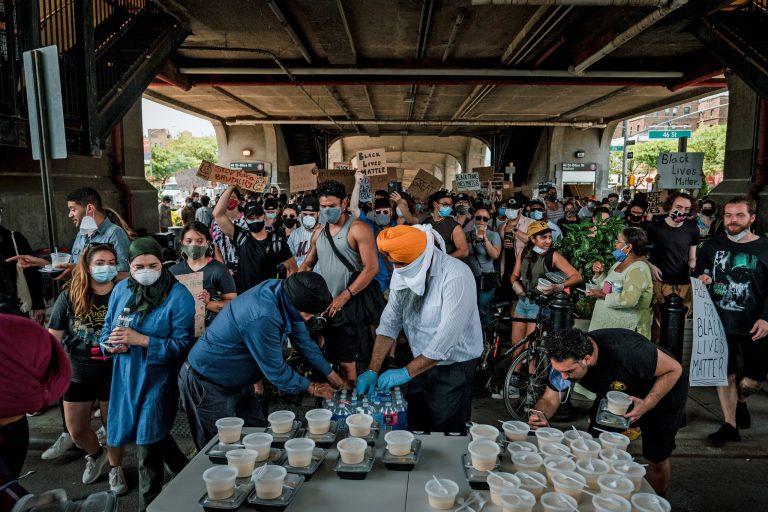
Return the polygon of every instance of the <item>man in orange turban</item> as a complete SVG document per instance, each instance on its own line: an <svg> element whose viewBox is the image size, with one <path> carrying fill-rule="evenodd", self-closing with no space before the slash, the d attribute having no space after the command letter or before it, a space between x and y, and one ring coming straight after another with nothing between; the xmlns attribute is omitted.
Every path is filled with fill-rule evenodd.
<svg viewBox="0 0 768 512"><path fill-rule="evenodd" d="M377 237L377 243L380 252L386 256L396 264L410 264L420 256L424 251L427 245L427 236L425 232L414 227L405 225L400 225L382 230Z"/></svg>

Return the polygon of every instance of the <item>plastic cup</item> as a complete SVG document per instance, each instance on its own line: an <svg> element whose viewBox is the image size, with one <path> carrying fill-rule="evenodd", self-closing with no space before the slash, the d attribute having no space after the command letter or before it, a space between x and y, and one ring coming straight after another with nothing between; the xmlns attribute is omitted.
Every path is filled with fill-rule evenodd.
<svg viewBox="0 0 768 512"><path fill-rule="evenodd" d="M205 483L208 496L211 500L224 500L234 495L236 479L239 471L235 468L230 466L215 466L206 470L203 474L203 479Z"/></svg>
<svg viewBox="0 0 768 512"><path fill-rule="evenodd" d="M453 508L456 497L459 491L459 486L451 480L445 479L439 479L440 485L433 479L430 479L425 485L425 490L427 494L429 504L431 508L444 510Z"/></svg>
<svg viewBox="0 0 768 512"><path fill-rule="evenodd" d="M576 500L576 502L580 502L583 495L583 490L586 485L586 479L580 474L573 471L563 471L561 472L556 472L552 474L552 480L555 491L570 496Z"/></svg>
<svg viewBox="0 0 768 512"><path fill-rule="evenodd" d="M507 421L502 424L502 428L508 441L524 441L528 438L528 434L530 430L530 426L526 423L521 421Z"/></svg>
<svg viewBox="0 0 768 512"><path fill-rule="evenodd" d="M574 510L578 510L578 503L574 498L568 495L557 492L547 492L542 495L540 499L541 504L545 512L570 512Z"/></svg>
<svg viewBox="0 0 768 512"><path fill-rule="evenodd" d="M227 417L216 420L215 425L218 429L219 441L222 443L230 444L239 442L244 421L243 419L235 417Z"/></svg>
<svg viewBox="0 0 768 512"><path fill-rule="evenodd" d="M552 282L544 278L539 278L537 284L537 289L540 291L546 290L554 284Z"/></svg>
<svg viewBox="0 0 768 512"><path fill-rule="evenodd" d="M601 450L601 446L598 442L591 440L586 440L583 439L574 441L571 445L571 449L577 460L585 460L590 458L597 459Z"/></svg>
<svg viewBox="0 0 768 512"><path fill-rule="evenodd" d="M499 430L491 425L480 424L476 424L471 427L469 431L471 435L473 440L486 439L491 441L496 442L499 436Z"/></svg>
<svg viewBox="0 0 768 512"><path fill-rule="evenodd" d="M532 443L525 441L516 441L510 442L507 446L507 450L511 457L515 453L522 452L537 453L538 451L537 447Z"/></svg>
<svg viewBox="0 0 768 512"><path fill-rule="evenodd" d="M606 494L613 494L618 495L628 500L630 499L634 491L634 485L631 480L623 476L616 474L605 474L598 477L598 485L601 493Z"/></svg>
<svg viewBox="0 0 768 512"><path fill-rule="evenodd" d="M575 430L572 429L564 432L564 444L569 447L574 441L578 439L593 440L593 436L587 432Z"/></svg>
<svg viewBox="0 0 768 512"><path fill-rule="evenodd" d="M599 458L609 463L610 464L617 461L633 461L632 455L625 451L620 449L612 448L602 448L599 453Z"/></svg>
<svg viewBox="0 0 768 512"><path fill-rule="evenodd" d="M588 486L592 489L598 489L598 477L609 473L610 469L609 465L604 461L597 459L584 459L576 461L576 468L578 473L585 477Z"/></svg>
<svg viewBox="0 0 768 512"><path fill-rule="evenodd" d="M411 432L402 430L388 432L385 436L384 439L387 445L387 449L392 456L403 456L408 455L411 451L414 436Z"/></svg>
<svg viewBox="0 0 768 512"><path fill-rule="evenodd" d="M570 457L572 453L570 448L564 444L554 443L549 443L551 444L546 444L540 448L540 452L541 452L543 456L561 456Z"/></svg>
<svg viewBox="0 0 768 512"><path fill-rule="evenodd" d="M70 262L70 254L66 253L51 253L51 264L55 269L58 265L62 265L66 264Z"/></svg>
<svg viewBox="0 0 768 512"><path fill-rule="evenodd" d="M501 494L508 490L512 490L520 488L521 483L519 478L513 474L504 472L488 474L487 481L489 487L491 499L494 504L501 505Z"/></svg>
<svg viewBox="0 0 768 512"><path fill-rule="evenodd" d="M364 458L367 445L366 441L357 437L350 437L341 440L337 444L337 448L343 462L347 464L358 464L362 462Z"/></svg>
<svg viewBox="0 0 768 512"><path fill-rule="evenodd" d="M258 453L256 450L248 449L237 449L226 452L226 457L228 465L237 469L237 478L244 478L248 477L252 474Z"/></svg>
<svg viewBox="0 0 768 512"><path fill-rule="evenodd" d="M283 491L283 484L287 471L284 467L275 465L266 465L262 473L261 468L254 472L253 479L255 483L257 497L261 499L275 499L281 496Z"/></svg>
<svg viewBox="0 0 768 512"><path fill-rule="evenodd" d="M521 488L521 489L506 491L500 495L500 499L503 512L531 512L536 502L536 496L531 492Z"/></svg>
<svg viewBox="0 0 768 512"><path fill-rule="evenodd" d="M607 402L608 400L607 407L608 411L615 415L622 416L626 414L627 410L632 402L627 394L619 391L610 391L606 394Z"/></svg>
<svg viewBox="0 0 768 512"><path fill-rule="evenodd" d="M553 473L565 471L575 471L575 462L569 457L554 455L556 456L549 456L544 459L544 466L548 482L552 483L552 477Z"/></svg>
<svg viewBox="0 0 768 512"><path fill-rule="evenodd" d="M595 512L631 512L632 508L630 502L620 496L613 494L599 494L592 497L592 502Z"/></svg>
<svg viewBox="0 0 768 512"><path fill-rule="evenodd" d="M631 441L627 435L615 432L604 432L599 435L599 440L603 448L614 448L626 451Z"/></svg>
<svg viewBox="0 0 768 512"><path fill-rule="evenodd" d="M646 468L640 464L633 461L616 461L609 464L613 473L624 477L630 480L634 486L634 492L638 492L642 485L643 480L646 474ZM656 512L661 512L657 510Z"/></svg>
<svg viewBox="0 0 768 512"><path fill-rule="evenodd" d="M290 432L296 415L290 411L276 411L268 416L268 420L273 433L286 433Z"/></svg>
<svg viewBox="0 0 768 512"><path fill-rule="evenodd" d="M485 439L479 439L469 443L468 448L471 458L473 468L479 471L488 471L493 470L496 465L500 448L498 444L492 441Z"/></svg>
<svg viewBox="0 0 768 512"><path fill-rule="evenodd" d="M651 493L637 493L631 497L631 504L636 512L670 512L672 508L670 503L665 499Z"/></svg>
<svg viewBox="0 0 768 512"><path fill-rule="evenodd" d="M246 435L243 439L243 443L245 448L257 451L256 461L263 461L268 459L273 438L273 436L267 433L253 433Z"/></svg>
<svg viewBox="0 0 768 512"><path fill-rule="evenodd" d="M547 486L546 477L541 473L526 471L520 471L515 474L520 480L521 483L520 488L532 493L538 499L545 491Z"/></svg>
<svg viewBox="0 0 768 512"><path fill-rule="evenodd" d="M330 428L330 421L333 413L327 409L312 409L305 414L305 415L310 433L314 435L321 435L327 433Z"/></svg>
<svg viewBox="0 0 768 512"><path fill-rule="evenodd" d="M540 449L547 444L559 444L563 442L564 436L563 432L555 428L547 427L536 429L535 433L537 440L539 448Z"/></svg>
<svg viewBox="0 0 768 512"><path fill-rule="evenodd" d="M356 437L364 437L370 434L373 417L368 414L357 413L348 416L346 420L350 435Z"/></svg>
<svg viewBox="0 0 768 512"><path fill-rule="evenodd" d="M308 438L294 438L285 442L284 447L287 454L289 466L298 467L304 467L309 466L312 460L312 454L315 447L315 441Z"/></svg>

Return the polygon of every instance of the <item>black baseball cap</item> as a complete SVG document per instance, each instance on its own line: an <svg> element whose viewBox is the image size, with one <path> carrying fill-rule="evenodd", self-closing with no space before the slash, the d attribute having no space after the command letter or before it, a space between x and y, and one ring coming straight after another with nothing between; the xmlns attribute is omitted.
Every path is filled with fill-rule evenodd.
<svg viewBox="0 0 768 512"><path fill-rule="evenodd" d="M454 197L454 202L464 201L468 202L472 202L468 194L464 193L459 193Z"/></svg>
<svg viewBox="0 0 768 512"><path fill-rule="evenodd" d="M305 196L302 201L300 207L301 211L314 212L319 212L319 201L317 197L313 196Z"/></svg>
<svg viewBox="0 0 768 512"><path fill-rule="evenodd" d="M278 209L278 200L272 197L265 199L264 204L264 209Z"/></svg>
<svg viewBox="0 0 768 512"><path fill-rule="evenodd" d="M247 218L251 216L261 216L265 214L264 208L260 204L251 202L246 205L243 210L243 216Z"/></svg>

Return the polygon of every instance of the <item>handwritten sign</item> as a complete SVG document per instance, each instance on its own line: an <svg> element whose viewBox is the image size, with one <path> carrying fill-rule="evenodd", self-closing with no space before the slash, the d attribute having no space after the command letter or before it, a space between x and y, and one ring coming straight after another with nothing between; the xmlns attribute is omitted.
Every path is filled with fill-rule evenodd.
<svg viewBox="0 0 768 512"><path fill-rule="evenodd" d="M347 170L343 169L325 169L318 172L318 180L321 182L333 180L341 183L344 185L346 193L350 194L354 186L355 180L354 175L355 171L351 169Z"/></svg>
<svg viewBox="0 0 768 512"><path fill-rule="evenodd" d="M479 191L481 188L480 181L478 173L461 173L456 175L456 187L458 191Z"/></svg>
<svg viewBox="0 0 768 512"><path fill-rule="evenodd" d="M357 152L359 170L367 176L385 175L388 173L387 168L385 148L378 148L376 149L362 150Z"/></svg>
<svg viewBox="0 0 768 512"><path fill-rule="evenodd" d="M371 189L371 182L368 177L364 177L361 181L360 186L360 191L359 202L371 202L373 198L373 193Z"/></svg>
<svg viewBox="0 0 768 512"><path fill-rule="evenodd" d="M703 165L704 153L700 152L672 152L660 154L657 167L660 178L658 186L662 189L699 189L702 185Z"/></svg>
<svg viewBox="0 0 768 512"><path fill-rule="evenodd" d="M659 191L651 192L647 194L648 204L647 211L651 214L655 215L664 213L663 203L667 200L668 195L668 191L664 190Z"/></svg>
<svg viewBox="0 0 768 512"><path fill-rule="evenodd" d="M202 300L198 298L199 294L203 291L203 271L179 275L174 276L181 284L185 286L193 297L195 302L194 327L194 337L202 336L205 330L205 304Z"/></svg>
<svg viewBox="0 0 768 512"><path fill-rule="evenodd" d="M316 164L312 163L308 164L293 166L289 166L289 175L290 185L289 189L290 193L315 190L317 187L317 174L318 172Z"/></svg>
<svg viewBox="0 0 768 512"><path fill-rule="evenodd" d="M412 182L415 177L421 169L416 170L410 169L405 169L403 175L402 181L403 187L408 188Z"/></svg>
<svg viewBox="0 0 768 512"><path fill-rule="evenodd" d="M243 189L258 192L263 192L267 185L267 178L251 173L240 170L231 170L214 164L208 161L203 160L200 165L197 172L197 176L205 180L216 182L236 185Z"/></svg>
<svg viewBox="0 0 768 512"><path fill-rule="evenodd" d="M370 184L372 191L381 190L388 190L388 183L391 181L399 181L397 175L397 168L393 167L388 167L386 175L379 175L369 176Z"/></svg>
<svg viewBox="0 0 768 512"><path fill-rule="evenodd" d="M442 181L435 177L431 174L423 170L419 170L419 171L408 188L408 193L413 197L424 201L428 200L429 196L438 191L442 186Z"/></svg>
<svg viewBox="0 0 768 512"><path fill-rule="evenodd" d="M494 173L494 167L489 166L487 167L476 167L472 169L473 174L478 172L480 181L492 181Z"/></svg>
<svg viewBox="0 0 768 512"><path fill-rule="evenodd" d="M689 386L725 386L728 382L727 375L728 347L723 326L707 288L702 282L695 278L691 278L693 301L693 341L689 374Z"/></svg>
<svg viewBox="0 0 768 512"><path fill-rule="evenodd" d="M332 167L333 169L338 170L349 170L353 169L352 163L350 162L333 162Z"/></svg>

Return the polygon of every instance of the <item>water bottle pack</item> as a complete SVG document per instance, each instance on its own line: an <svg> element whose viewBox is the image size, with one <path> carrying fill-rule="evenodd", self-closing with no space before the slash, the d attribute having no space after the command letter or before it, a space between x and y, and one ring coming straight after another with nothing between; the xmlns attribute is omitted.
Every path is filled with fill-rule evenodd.
<svg viewBox="0 0 768 512"><path fill-rule="evenodd" d="M328 409L333 413L332 420L336 422L338 430L347 431L346 419L350 414L362 413L371 415L384 431L407 429L407 403L398 387L390 391L377 389L369 396L359 397L355 391L350 394L346 391L335 392L333 397L324 402L324 408Z"/></svg>

